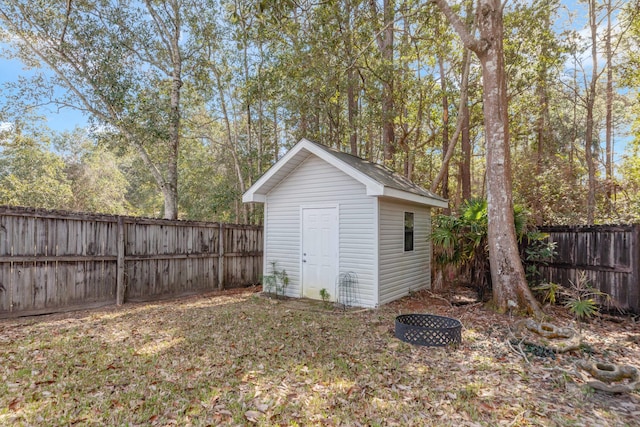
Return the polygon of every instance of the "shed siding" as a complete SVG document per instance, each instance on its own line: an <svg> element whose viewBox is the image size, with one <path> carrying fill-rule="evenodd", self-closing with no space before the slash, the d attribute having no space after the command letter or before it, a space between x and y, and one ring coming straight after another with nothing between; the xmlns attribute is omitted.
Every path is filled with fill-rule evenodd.
<svg viewBox="0 0 640 427"><path fill-rule="evenodd" d="M428 207L392 201L387 199L379 199L379 238L379 303L384 304L407 295L410 291L430 287L430 270L431 244L428 238L431 232L431 215ZM404 252L404 212L414 212L414 251Z"/></svg>
<svg viewBox="0 0 640 427"><path fill-rule="evenodd" d="M302 295L301 283L300 258L301 207L338 206L339 218L339 273L354 272L358 275L358 287L356 291L359 306L373 307L377 305L377 291L375 287L375 220L376 198L367 196L365 186L341 171L315 156L311 156L267 194L267 209L265 215L265 274L271 274L270 262L277 261L277 269L286 269L290 281L287 290L287 296L298 297Z"/></svg>

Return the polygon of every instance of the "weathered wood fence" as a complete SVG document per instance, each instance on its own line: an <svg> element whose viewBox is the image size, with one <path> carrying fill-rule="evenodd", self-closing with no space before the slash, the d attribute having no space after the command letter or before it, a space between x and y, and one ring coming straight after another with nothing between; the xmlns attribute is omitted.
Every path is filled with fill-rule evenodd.
<svg viewBox="0 0 640 427"><path fill-rule="evenodd" d="M263 231L261 226L255 226L72 213L0 206L0 318L94 307L127 301L151 300L163 297L238 287L259 283L262 270Z"/></svg>
<svg viewBox="0 0 640 427"><path fill-rule="evenodd" d="M591 285L611 296L616 305L625 310L640 313L640 224L630 225L572 226L558 226L542 227L541 231L549 234L549 240L556 243L557 256L545 267L541 267L542 276L548 281L564 285L568 285L576 280L580 272L584 272Z"/></svg>

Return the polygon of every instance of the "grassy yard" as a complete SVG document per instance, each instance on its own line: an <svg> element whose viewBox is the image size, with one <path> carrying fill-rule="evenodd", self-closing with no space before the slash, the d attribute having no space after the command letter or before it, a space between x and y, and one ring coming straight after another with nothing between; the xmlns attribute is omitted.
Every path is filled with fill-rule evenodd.
<svg viewBox="0 0 640 427"><path fill-rule="evenodd" d="M508 325L514 320L491 312L476 304L454 307L424 292L377 310L342 311L324 308L321 303L294 300L276 301L248 292L234 294L208 295L150 304L135 304L92 311L0 321L0 425L305 425L463 425L564 425L611 426L640 425L640 394L609 395L592 390L571 374L575 360L584 357L638 365L640 361L639 326L630 319L624 323L602 322L586 326L584 350L551 358L528 357L528 363L507 344ZM401 312L427 312L460 318L464 326L462 345L456 349L414 347L393 338L394 317ZM571 320L560 312L564 324Z"/></svg>

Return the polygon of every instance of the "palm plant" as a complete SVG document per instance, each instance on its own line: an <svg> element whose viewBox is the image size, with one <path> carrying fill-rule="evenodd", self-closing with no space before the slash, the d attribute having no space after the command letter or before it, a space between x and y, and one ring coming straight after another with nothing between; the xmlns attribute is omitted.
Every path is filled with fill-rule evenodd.
<svg viewBox="0 0 640 427"><path fill-rule="evenodd" d="M485 200L479 199L473 199L466 202L462 208L459 215L439 215L434 220L434 229L431 237L434 248L434 262L441 267L452 266L457 268L461 272L468 277L478 290L481 298L488 284L488 256L486 256L487 216L487 205Z"/></svg>
<svg viewBox="0 0 640 427"><path fill-rule="evenodd" d="M488 225L487 210L487 201L483 199L470 199L464 203L458 215L441 215L434 218L434 227L431 237L434 249L434 263L442 268L448 266L455 266L463 275L467 276L478 292L481 299L491 287L490 269L487 242ZM514 220L518 239L520 240L527 234L527 213L522 207L516 206L514 210Z"/></svg>
<svg viewBox="0 0 640 427"><path fill-rule="evenodd" d="M581 329L581 323L599 313L601 308L602 303L611 305L611 297L607 294L592 286L585 272L581 270L578 274L575 280L569 280L569 286L565 287L552 283L547 283L540 285L533 290L543 291L544 299L552 304L562 302L569 311L573 314Z"/></svg>

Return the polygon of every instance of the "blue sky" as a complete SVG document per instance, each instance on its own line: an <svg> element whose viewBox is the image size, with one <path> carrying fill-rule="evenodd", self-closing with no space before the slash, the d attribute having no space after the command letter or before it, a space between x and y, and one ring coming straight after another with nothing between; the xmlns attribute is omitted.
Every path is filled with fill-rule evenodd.
<svg viewBox="0 0 640 427"><path fill-rule="evenodd" d="M88 124L87 119L80 111L68 108L59 111L55 106L42 107L37 111L47 119L46 125L53 130L60 132L67 130L72 130L76 127L83 127ZM1 92L5 83L16 82L20 76L33 76L34 72L25 68L23 64L18 60L7 59L0 56L0 103L4 103L5 100Z"/></svg>

